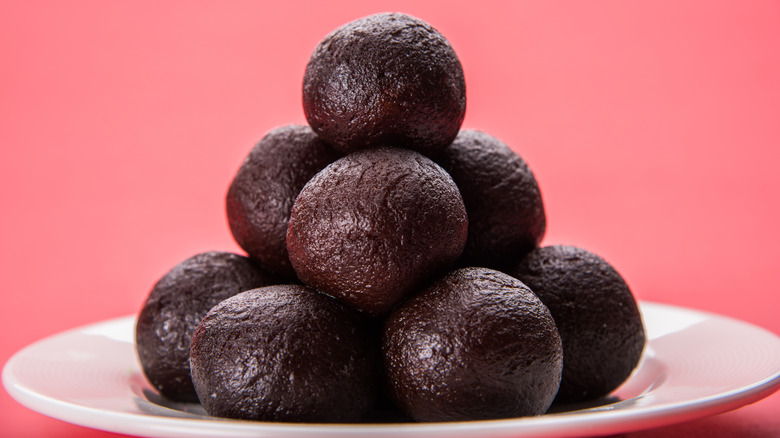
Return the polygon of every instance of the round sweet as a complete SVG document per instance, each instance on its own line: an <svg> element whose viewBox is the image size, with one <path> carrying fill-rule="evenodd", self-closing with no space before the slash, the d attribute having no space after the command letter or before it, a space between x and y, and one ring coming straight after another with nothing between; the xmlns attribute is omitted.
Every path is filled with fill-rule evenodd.
<svg viewBox="0 0 780 438"><path fill-rule="evenodd" d="M303 107L308 122L317 133L335 148L346 153L377 145L390 145L413 149L430 155L446 147L456 136L464 117L466 104L465 82L461 64L448 41L427 23L411 16L398 13L381 13L360 19L340 27L324 38L314 51L306 68L303 85Z"/></svg>
<svg viewBox="0 0 780 438"><path fill-rule="evenodd" d="M408 300L392 313L386 322L383 343L383 356L391 394L401 408L416 421L459 421L493 419L537 415L545 413L555 397L561 377L562 359L561 339L549 311L527 286L518 280L498 271L485 268L462 268L451 272Z"/></svg>
<svg viewBox="0 0 780 438"><path fill-rule="evenodd" d="M507 257L529 251L540 244L546 229L546 215L539 186L530 168L520 156L498 139L480 131L466 130L460 132L452 144L444 150L436 160L453 178L462 195L469 219L468 239L460 265L498 268Z"/></svg>
<svg viewBox="0 0 780 438"><path fill-rule="evenodd" d="M285 241L289 217L295 198L309 179L326 166L341 156L324 143L307 125L289 125L272 130L257 143L246 158L232 181L227 194L226 205L228 222L232 233L237 243L254 259L269 270L283 276L294 278L295 274L290 264Z"/></svg>
<svg viewBox="0 0 780 438"><path fill-rule="evenodd" d="M338 160L324 169L308 182L295 201L287 234L287 244L292 264L302 282L375 316L387 314L395 304L432 276L446 270L460 255L466 242L468 221L460 194L451 177L433 161L414 151L394 148L379 148L356 152Z"/></svg>
<svg viewBox="0 0 780 438"><path fill-rule="evenodd" d="M636 300L625 281L613 267L598 255L577 247L558 245L539 248L532 251L506 271L528 285L549 308L556 322L563 342L564 362L562 382L556 402L576 402L596 399L609 394L627 379L638 364L645 345L645 331Z"/></svg>
<svg viewBox="0 0 780 438"><path fill-rule="evenodd" d="M449 175L431 160L414 151L397 148L375 148L350 154L332 163L308 182L295 201L289 223L287 242L291 263L302 282L375 316L387 314L394 305L432 276L447 270L460 255L466 242L468 221L460 193Z"/></svg>
<svg viewBox="0 0 780 438"><path fill-rule="evenodd" d="M200 321L212 307L227 298L243 291L280 282L278 278L264 271L246 257L226 252L212 251L196 255L181 262L164 275L152 288L138 316L135 335L137 353L145 375L151 384L164 396L172 400L194 402L198 400L190 378L189 351L192 335Z"/></svg>
<svg viewBox="0 0 780 438"><path fill-rule="evenodd" d="M301 285L278 285L244 292L226 300L213 308L203 319L193 337L190 358L193 382L204 409L212 416L251 420L298 422L354 422L364 417L375 399L378 386L379 349L375 331L371 329L368 318L332 298Z"/></svg>

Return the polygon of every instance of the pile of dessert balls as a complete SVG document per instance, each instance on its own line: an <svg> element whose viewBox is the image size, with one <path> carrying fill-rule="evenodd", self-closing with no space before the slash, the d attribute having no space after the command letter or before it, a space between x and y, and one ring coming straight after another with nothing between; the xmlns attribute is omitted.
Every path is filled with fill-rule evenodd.
<svg viewBox="0 0 780 438"><path fill-rule="evenodd" d="M228 221L235 240L248 255L208 251L181 262L156 282L139 314L136 329L137 352L147 379L166 399L200 403L210 416L284 422L372 422L372 412L393 411L408 421L455 421L531 416L546 413L552 404L602 399L616 389L636 368L646 341L637 302L623 279L606 261L591 252L571 246L540 246L547 224L539 186L525 161L498 139L479 131L460 130L467 104L462 66L448 41L427 23L404 14L384 13L363 18L336 29L317 46L307 66L303 83L303 107L309 126L292 125L271 130L249 153L230 185L226 203Z"/></svg>

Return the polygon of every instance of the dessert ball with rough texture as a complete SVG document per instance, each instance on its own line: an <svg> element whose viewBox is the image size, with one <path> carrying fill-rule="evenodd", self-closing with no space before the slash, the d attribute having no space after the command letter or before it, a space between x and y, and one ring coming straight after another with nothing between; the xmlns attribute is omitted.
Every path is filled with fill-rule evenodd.
<svg viewBox="0 0 780 438"><path fill-rule="evenodd" d="M308 123L322 138L342 152L351 152L371 146L386 145L410 148L430 155L444 148L455 138L465 115L466 97L464 76L460 62L448 41L430 25L416 18L401 13L381 13L360 19L340 27L327 36L316 48L306 68L303 85L303 106Z"/></svg>
<svg viewBox="0 0 780 438"><path fill-rule="evenodd" d="M211 416L253 420L299 422L352 422L360 420L373 404L378 389L379 349L375 331L371 327L367 317L332 298L302 285L278 285L247 291L226 300L214 307L203 319L193 337L190 359L194 386L204 408Z"/></svg>
<svg viewBox="0 0 780 438"><path fill-rule="evenodd" d="M377 148L357 152L337 160L315 176L301 191L293 206L287 237L287 242L291 263L302 282L373 315L387 314L394 305L433 276L447 270L460 255L466 242L468 221L461 196L453 180L441 167L417 152L398 148Z"/></svg>
<svg viewBox="0 0 780 438"><path fill-rule="evenodd" d="M308 126L290 125L272 130L258 142L246 158L232 181L228 191L226 203L228 223L236 241L250 256L269 270L293 279L295 274L290 264L285 240L290 212L295 199L302 188L314 175L342 155L326 145Z"/></svg>
<svg viewBox="0 0 780 438"><path fill-rule="evenodd" d="M572 402L596 399L610 393L626 380L638 364L645 345L645 331L636 300L625 281L613 267L599 256L580 248L558 245L535 249L506 271L529 286L549 308L556 322L563 342L564 362L562 382L556 402Z"/></svg>
<svg viewBox="0 0 780 438"><path fill-rule="evenodd" d="M164 396L172 400L193 402L198 400L190 378L189 355L191 337L200 321L212 307L227 298L247 290L281 282L277 277L264 271L246 257L231 253L214 251L196 255L181 262L168 272L154 285L139 314L136 326L136 348L143 371L150 383Z"/></svg>
<svg viewBox="0 0 780 438"><path fill-rule="evenodd" d="M462 195L469 219L468 239L461 262L462 266L481 266L497 268L510 256L529 251L539 245L546 231L546 215L539 186L530 168L522 158L501 141L480 131L466 130L460 132L452 144L435 159L453 178Z"/></svg>
<svg viewBox="0 0 780 438"><path fill-rule="evenodd" d="M485 268L462 268L451 272L405 302L391 314L386 322L383 343L383 354L390 393L404 411L417 421L462 421L527 416L543 414L553 401L561 378L562 358L561 340L550 312L528 287L518 280L501 272Z"/></svg>

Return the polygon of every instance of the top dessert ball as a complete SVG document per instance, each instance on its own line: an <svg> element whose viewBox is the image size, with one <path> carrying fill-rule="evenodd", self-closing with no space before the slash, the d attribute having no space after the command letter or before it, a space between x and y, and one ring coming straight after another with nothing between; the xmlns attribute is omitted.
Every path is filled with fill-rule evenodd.
<svg viewBox="0 0 780 438"><path fill-rule="evenodd" d="M303 86L303 104L306 117L313 130L340 152L347 153L378 145L390 145L412 149L431 155L449 145L457 134L464 118L466 105L465 82L461 64L449 43L438 31L419 19L401 13L382 13L356 20L333 31L317 46L306 68Z"/></svg>

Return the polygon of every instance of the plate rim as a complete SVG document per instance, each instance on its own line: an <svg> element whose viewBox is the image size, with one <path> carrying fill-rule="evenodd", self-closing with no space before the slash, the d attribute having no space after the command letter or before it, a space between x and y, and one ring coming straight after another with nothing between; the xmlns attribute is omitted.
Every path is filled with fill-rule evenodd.
<svg viewBox="0 0 780 438"><path fill-rule="evenodd" d="M609 409L584 413L563 412L530 417L474 421L423 423L281 423L213 418L187 418L158 416L101 409L51 397L20 384L13 375L15 365L26 353L58 338L85 332L98 326L110 324L134 324L135 315L128 315L79 326L45 337L20 349L3 365L2 378L5 389L17 402L30 409L59 420L87 427L118 433L137 434L142 431L177 429L178 436L204 436L228 430L235 436L256 436L265 432L283 436L298 436L301 432L321 436L336 436L376 434L395 436L406 434L446 433L450 436L473 436L474 432L490 433L513 432L531 433L535 436L563 437L587 434L623 433L663 426L726 412L760 400L769 396L780 389L780 368L770 375L751 384L714 394L689 400L645 406L637 410L625 410ZM649 310L661 312L680 311L707 319L718 319L759 331L773 338L780 347L780 337L767 329L739 319L706 311L642 300L638 303L643 314ZM551 421L555 423L554 431L550 431ZM137 362L132 366L140 371L140 366ZM143 434L150 437L163 436Z"/></svg>

